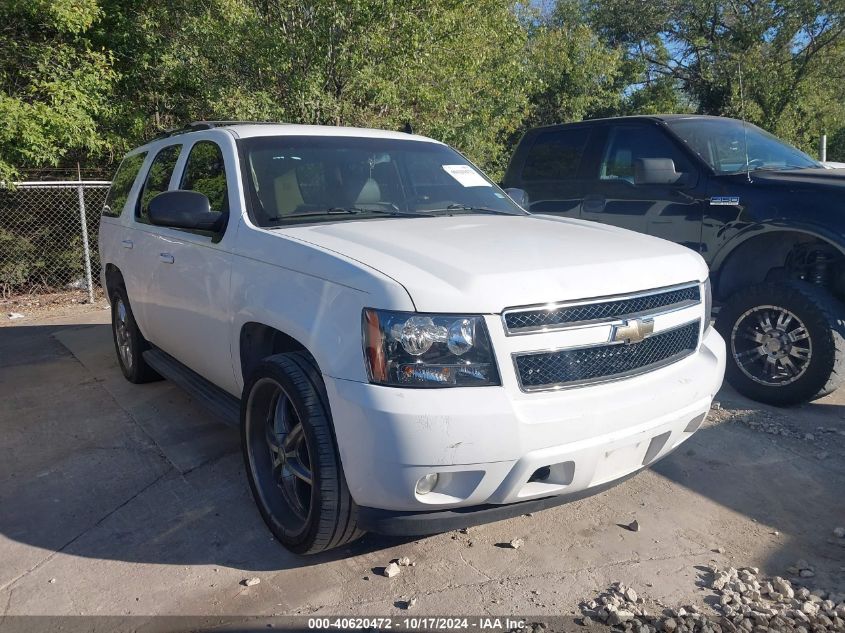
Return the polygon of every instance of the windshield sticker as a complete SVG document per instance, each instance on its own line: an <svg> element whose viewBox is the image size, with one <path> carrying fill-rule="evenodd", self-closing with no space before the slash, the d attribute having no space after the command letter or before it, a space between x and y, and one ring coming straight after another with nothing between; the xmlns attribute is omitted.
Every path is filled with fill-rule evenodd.
<svg viewBox="0 0 845 633"><path fill-rule="evenodd" d="M470 165L443 165L442 168L464 187L477 187L481 186L490 187L493 186L487 181L476 171Z"/></svg>
<svg viewBox="0 0 845 633"><path fill-rule="evenodd" d="M741 199L737 196L715 196L710 198L710 206L734 206L739 205Z"/></svg>

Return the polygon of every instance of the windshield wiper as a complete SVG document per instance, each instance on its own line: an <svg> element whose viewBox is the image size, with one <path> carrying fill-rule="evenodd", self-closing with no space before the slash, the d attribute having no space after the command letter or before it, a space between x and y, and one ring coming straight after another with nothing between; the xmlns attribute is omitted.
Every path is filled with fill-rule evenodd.
<svg viewBox="0 0 845 633"><path fill-rule="evenodd" d="M408 212L392 209L365 209L357 207L330 207L322 210L293 213L282 216L278 216L267 218L271 222L280 222L286 220L309 217L314 217L332 215L342 215L347 214L352 215L369 214L367 213L395 216L412 216L417 217L424 214Z"/></svg>
<svg viewBox="0 0 845 633"><path fill-rule="evenodd" d="M464 211L476 213L483 213L501 215L519 215L509 211L477 206L457 204L452 204L443 209L434 210L433 212Z"/></svg>

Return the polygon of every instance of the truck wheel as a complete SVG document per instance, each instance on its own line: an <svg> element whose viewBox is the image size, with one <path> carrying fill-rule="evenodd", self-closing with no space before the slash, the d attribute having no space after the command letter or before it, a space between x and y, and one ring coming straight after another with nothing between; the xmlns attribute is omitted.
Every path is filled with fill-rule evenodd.
<svg viewBox="0 0 845 633"><path fill-rule="evenodd" d="M729 299L718 314L716 328L728 343L727 379L739 392L757 401L777 405L796 404L828 395L843 383L845 375L845 307L821 288L800 282L787 283L768 283L741 289Z"/></svg>
<svg viewBox="0 0 845 633"><path fill-rule="evenodd" d="M112 293L110 298L112 319L113 338L120 368L126 379L133 383L137 384L161 380L161 376L146 363L142 355L150 346L138 328L133 315L126 291L123 286L118 286Z"/></svg>
<svg viewBox="0 0 845 633"><path fill-rule="evenodd" d="M260 362L244 387L241 412L242 447L249 484L261 514L274 536L288 549L299 554L313 554L348 543L364 534L357 527L357 508L348 490L338 454L326 392L322 378L311 356L302 351L271 356Z"/></svg>

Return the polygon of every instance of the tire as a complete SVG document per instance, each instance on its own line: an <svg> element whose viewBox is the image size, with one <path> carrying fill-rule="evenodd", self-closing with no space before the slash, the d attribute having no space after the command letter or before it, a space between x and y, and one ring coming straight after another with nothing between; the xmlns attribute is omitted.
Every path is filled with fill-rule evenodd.
<svg viewBox="0 0 845 633"><path fill-rule="evenodd" d="M110 296L113 338L119 365L123 374L130 382L138 384L161 380L161 376L146 363L142 354L151 347L138 328L133 315L125 287L119 285Z"/></svg>
<svg viewBox="0 0 845 633"><path fill-rule="evenodd" d="M727 343L728 354L726 376L729 383L745 396L761 402L781 406L797 404L822 397L837 389L845 380L845 306L820 287L801 282L760 284L742 289L729 298L718 314L716 327Z"/></svg>
<svg viewBox="0 0 845 633"><path fill-rule="evenodd" d="M298 554L313 554L341 546L358 538L364 533L357 528L357 508L349 492L339 457L324 383L312 357L303 351L270 356L259 363L244 387L241 408L242 449L249 485L263 519L275 537L288 549Z"/></svg>

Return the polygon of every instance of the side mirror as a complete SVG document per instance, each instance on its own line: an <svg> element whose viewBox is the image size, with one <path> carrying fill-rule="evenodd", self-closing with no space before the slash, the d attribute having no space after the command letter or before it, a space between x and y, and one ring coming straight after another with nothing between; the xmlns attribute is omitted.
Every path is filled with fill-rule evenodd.
<svg viewBox="0 0 845 633"><path fill-rule="evenodd" d="M527 193L523 189L517 188L508 188L504 189L505 193L515 202L521 207L526 210L528 210L529 201Z"/></svg>
<svg viewBox="0 0 845 633"><path fill-rule="evenodd" d="M686 183L686 174L675 171L674 160L666 158L644 158L642 159L636 159L634 165L634 185L643 185L682 184Z"/></svg>
<svg viewBox="0 0 845 633"><path fill-rule="evenodd" d="M219 232L225 219L225 214L211 212L209 198L199 192L183 190L174 190L160 193L150 200L148 210L151 223L155 225L176 228L213 231Z"/></svg>

